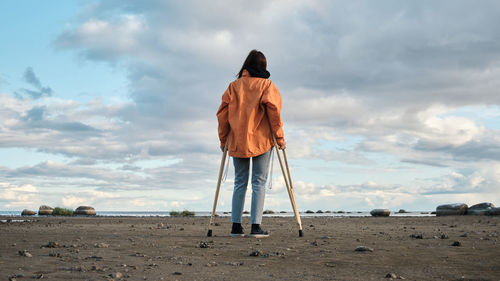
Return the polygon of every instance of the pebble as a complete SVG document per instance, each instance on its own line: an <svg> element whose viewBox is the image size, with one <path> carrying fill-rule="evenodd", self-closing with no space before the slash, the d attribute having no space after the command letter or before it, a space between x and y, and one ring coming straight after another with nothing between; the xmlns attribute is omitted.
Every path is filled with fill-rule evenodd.
<svg viewBox="0 0 500 281"><path fill-rule="evenodd" d="M469 234L465 233L461 235L459 236L461 237L468 237L468 235Z"/></svg>
<svg viewBox="0 0 500 281"><path fill-rule="evenodd" d="M173 275L182 275L182 272L174 272Z"/></svg>
<svg viewBox="0 0 500 281"><path fill-rule="evenodd" d="M385 277L385 278L389 278L396 279L398 276L394 273L387 273Z"/></svg>
<svg viewBox="0 0 500 281"><path fill-rule="evenodd" d="M262 256L263 254L263 252L259 250L254 250L256 251L252 251L249 255L250 256Z"/></svg>
<svg viewBox="0 0 500 281"><path fill-rule="evenodd" d="M51 248L55 248L60 247L59 243L54 241L51 241L49 242L45 245L42 247Z"/></svg>
<svg viewBox="0 0 500 281"><path fill-rule="evenodd" d="M93 247L98 248L109 248L109 244L103 243L97 243L93 245L95 246Z"/></svg>
<svg viewBox="0 0 500 281"><path fill-rule="evenodd" d="M123 278L123 274L120 272L116 272L109 275L110 276L113 278Z"/></svg>
<svg viewBox="0 0 500 281"><path fill-rule="evenodd" d="M243 265L243 262L229 262L227 263L226 264L226 265L235 266L239 266Z"/></svg>
<svg viewBox="0 0 500 281"><path fill-rule="evenodd" d="M30 253L26 250L21 250L17 252L20 254L19 255L30 258L32 257L32 254Z"/></svg>
<svg viewBox="0 0 500 281"><path fill-rule="evenodd" d="M440 238L443 239L449 239L448 235L446 234L441 234Z"/></svg>
<svg viewBox="0 0 500 281"><path fill-rule="evenodd" d="M419 239L423 239L423 234L413 234L409 236L412 238Z"/></svg>
<svg viewBox="0 0 500 281"><path fill-rule="evenodd" d="M357 246L354 250L354 251L361 252L366 252L368 251L373 252L374 250L375 249L365 246Z"/></svg>
<svg viewBox="0 0 500 281"><path fill-rule="evenodd" d="M461 245L462 244L458 241L454 241L451 245L452 246L460 247Z"/></svg>

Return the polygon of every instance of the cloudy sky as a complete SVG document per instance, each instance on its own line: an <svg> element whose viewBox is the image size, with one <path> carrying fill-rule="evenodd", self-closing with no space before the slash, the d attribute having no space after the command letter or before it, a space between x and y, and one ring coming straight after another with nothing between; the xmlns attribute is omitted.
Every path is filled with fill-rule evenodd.
<svg viewBox="0 0 500 281"><path fill-rule="evenodd" d="M473 204L485 201L500 204L500 3L495 1L156 1L47 1L0 1L0 210L36 209L42 204L72 208L89 204L98 210L211 210L221 155L217 136L215 115L221 96L251 49L261 50L266 55L271 78L282 93L285 136L299 210L369 210L373 208L432 210L439 204L458 202ZM265 201L265 209L292 210L275 158L273 182ZM222 189L218 210L230 210L234 169L231 165Z"/></svg>

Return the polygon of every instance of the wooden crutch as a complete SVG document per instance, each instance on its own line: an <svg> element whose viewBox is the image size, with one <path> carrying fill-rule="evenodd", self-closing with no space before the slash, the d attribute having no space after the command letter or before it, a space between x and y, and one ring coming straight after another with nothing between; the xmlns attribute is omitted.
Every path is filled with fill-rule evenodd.
<svg viewBox="0 0 500 281"><path fill-rule="evenodd" d="M279 151L280 150L275 137L274 134L271 128L271 133L276 151L281 168L283 176L288 193L294 213L295 217L299 230L299 237L303 237L303 233L301 221L300 217L296 203L295 197L293 191L293 187L290 172L286 155L285 149L282 150L286 168L287 172L285 174L285 171L281 157Z"/></svg>
<svg viewBox="0 0 500 281"><path fill-rule="evenodd" d="M218 178L216 191L215 196L212 213L211 215L207 237L211 237L212 235L212 230L214 222L215 213L218 199L220 188L225 164L227 155L228 145L229 140L227 138L223 151L223 153L221 161L219 174Z"/></svg>

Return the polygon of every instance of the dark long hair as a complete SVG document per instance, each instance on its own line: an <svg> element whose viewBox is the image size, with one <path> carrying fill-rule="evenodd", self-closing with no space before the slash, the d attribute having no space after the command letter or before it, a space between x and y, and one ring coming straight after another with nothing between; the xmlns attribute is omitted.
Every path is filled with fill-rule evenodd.
<svg viewBox="0 0 500 281"><path fill-rule="evenodd" d="M242 66L242 67L237 76L239 78L241 78L243 71L243 70L248 69L246 70L253 69L259 69L259 70L267 72L267 62L266 58L263 53L255 49L251 51L250 52L247 57Z"/></svg>

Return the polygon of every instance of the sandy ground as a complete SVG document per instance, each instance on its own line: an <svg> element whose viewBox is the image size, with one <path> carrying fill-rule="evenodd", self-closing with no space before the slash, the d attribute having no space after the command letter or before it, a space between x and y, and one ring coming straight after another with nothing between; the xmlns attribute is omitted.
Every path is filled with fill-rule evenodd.
<svg viewBox="0 0 500 281"><path fill-rule="evenodd" d="M304 237L299 238L294 218L277 218L265 217L263 227L271 232L271 237L266 239L244 238L229 238L230 218L216 218L217 225L214 229L214 237L206 238L208 218L204 217L178 218L160 217L76 217L72 218L34 217L31 222L0 223L0 280L32 280L36 278L55 280L293 280L391 280L385 276L392 272L398 279L413 280L500 280L500 217L488 217L465 216L461 217L315 218L303 218ZM356 246L367 246L374 251L361 252L355 251ZM20 255L23 250L27 251L32 257ZM248 232L249 227L247 219L243 224ZM457 240L461 246L451 246Z"/></svg>

